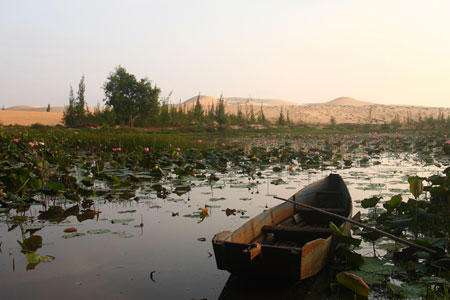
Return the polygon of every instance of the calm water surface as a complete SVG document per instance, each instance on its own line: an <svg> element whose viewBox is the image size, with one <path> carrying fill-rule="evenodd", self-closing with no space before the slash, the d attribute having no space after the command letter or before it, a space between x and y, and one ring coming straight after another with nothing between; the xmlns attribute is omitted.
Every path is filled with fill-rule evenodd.
<svg viewBox="0 0 450 300"><path fill-rule="evenodd" d="M143 185L135 192L136 196L133 200L112 202L97 197L94 206L100 213L92 219L79 222L74 215L59 223L39 221L37 217L44 208L40 205L34 206L24 214L34 219L9 231L11 226L5 213L0 213L0 275L1 299L218 299L229 276L227 272L216 269L211 242L213 235L221 230L233 230L265 209L281 203L272 196L288 197L309 183L322 178L332 172L340 173L346 182L354 201L354 212L360 210L359 200L369 196L383 194L386 201L391 195L403 193L405 199L409 196L406 175L427 175L435 173L442 169L432 165L425 166L411 156L395 156L385 154L381 160L381 164L337 170L298 170L291 174L287 172L273 173L270 168L263 172L264 179L250 180L245 176L234 172L224 175L211 187L206 180L191 180L192 190L181 196L171 194L165 199L158 198L148 183ZM37 253L54 257L54 261L41 263L31 270L27 270L27 260L18 242L30 236L25 230L41 228L34 234L43 237L43 244ZM67 227L76 227L78 232L86 235L63 239ZM209 216L202 221L198 216L199 209L209 205ZM46 199L51 204L56 203L66 209L74 205L70 203L59 203L57 199ZM242 210L234 215L226 216L225 208ZM287 183L277 185L270 183L280 177ZM168 188L173 188L175 183L167 180L164 185ZM369 255L373 250L369 247L361 250ZM142 219L143 227L139 226Z"/></svg>

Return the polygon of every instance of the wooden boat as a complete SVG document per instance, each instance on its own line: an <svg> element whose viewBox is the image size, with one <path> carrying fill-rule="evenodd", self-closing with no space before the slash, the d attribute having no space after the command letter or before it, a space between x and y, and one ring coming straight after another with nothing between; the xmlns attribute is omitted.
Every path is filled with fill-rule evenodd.
<svg viewBox="0 0 450 300"><path fill-rule="evenodd" d="M212 242L218 269L226 270L235 275L262 278L276 278L296 281L305 279L318 273L326 265L332 246L332 232L329 228L329 222L332 221L346 231L350 231L350 224L310 209L305 209L288 202L285 202L263 212L250 220L233 232L227 231L220 232L214 236ZM350 218L352 214L352 203L350 194L341 176L337 174L332 174L307 186L288 199L323 209Z"/></svg>

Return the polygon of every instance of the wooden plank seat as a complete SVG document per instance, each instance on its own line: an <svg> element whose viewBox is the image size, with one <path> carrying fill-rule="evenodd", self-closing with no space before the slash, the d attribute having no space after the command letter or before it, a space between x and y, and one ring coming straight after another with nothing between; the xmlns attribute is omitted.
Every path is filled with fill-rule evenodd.
<svg viewBox="0 0 450 300"><path fill-rule="evenodd" d="M302 243L319 238L326 238L332 234L331 229L324 227L302 226L303 227L276 225L277 226L266 225L261 228L263 233L267 234L271 234L274 236L274 240L281 240L302 242Z"/></svg>

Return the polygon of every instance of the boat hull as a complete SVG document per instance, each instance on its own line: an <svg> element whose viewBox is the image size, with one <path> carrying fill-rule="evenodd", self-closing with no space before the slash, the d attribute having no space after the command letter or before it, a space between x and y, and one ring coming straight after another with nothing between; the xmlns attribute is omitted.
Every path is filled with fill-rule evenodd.
<svg viewBox="0 0 450 300"><path fill-rule="evenodd" d="M325 230L313 232L313 238L303 233L299 238L306 239L297 245L291 245L287 246L273 245L258 242L258 237L262 237L264 228L278 225L297 214L310 223L321 223L322 227L332 221L340 225L344 231L350 231L350 224L306 210L301 213L291 203L285 202L263 212L250 220L233 232L227 231L221 232L215 235L212 241L217 267L222 270L226 270L235 275L255 278L273 278L296 281L305 279L315 275L327 264L330 253L333 247L333 236ZM333 187L339 194L339 203L331 203L332 209L345 209L345 217L351 217L352 211L351 197L345 184L339 175L333 174L325 178L309 185L289 198L297 202L319 207L323 205L318 194ZM289 231L283 233L289 238ZM330 205L329 199L327 205Z"/></svg>

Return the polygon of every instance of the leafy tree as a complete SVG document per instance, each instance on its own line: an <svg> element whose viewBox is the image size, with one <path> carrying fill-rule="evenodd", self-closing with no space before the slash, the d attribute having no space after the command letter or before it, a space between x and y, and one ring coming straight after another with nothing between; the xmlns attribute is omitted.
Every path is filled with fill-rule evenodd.
<svg viewBox="0 0 450 300"><path fill-rule="evenodd" d="M268 123L263 110L263 106L261 103L260 110L260 111L258 115L258 120L257 120L259 124L263 125L267 125L267 123Z"/></svg>
<svg viewBox="0 0 450 300"><path fill-rule="evenodd" d="M227 117L225 111L225 106L223 96L221 95L219 99L217 108L216 109L216 115L215 113L216 120L221 127L225 126L227 122Z"/></svg>
<svg viewBox="0 0 450 300"><path fill-rule="evenodd" d="M166 102L162 102L159 115L159 119L160 125L171 125L171 115L169 109L169 104Z"/></svg>
<svg viewBox="0 0 450 300"><path fill-rule="evenodd" d="M198 98L197 96L196 102L193 109L193 116L194 120L198 123L202 123L204 118L204 111L200 101L201 96L199 92Z"/></svg>
<svg viewBox="0 0 450 300"><path fill-rule="evenodd" d="M79 127L85 125L87 121L87 117L85 95L85 76L83 75L80 80L78 87L77 93L77 97L75 99L72 87L70 87L69 98L69 105L65 111L63 119L66 126L71 127ZM50 105L47 108L48 111L50 109Z"/></svg>
<svg viewBox="0 0 450 300"><path fill-rule="evenodd" d="M142 125L147 122L155 121L159 111L159 98L160 90L157 86L152 86L151 82L146 78L141 79L138 81L134 75L127 72L125 68L119 66L109 76L103 87L105 94L105 102L107 106L112 108L116 116L116 121L120 124L125 124L132 127L138 122Z"/></svg>
<svg viewBox="0 0 450 300"><path fill-rule="evenodd" d="M249 121L250 124L254 124L256 123L256 119L253 106L252 104L250 107L249 119L248 117Z"/></svg>
<svg viewBox="0 0 450 300"><path fill-rule="evenodd" d="M279 116L277 121L277 125L282 126L286 125L285 124L285 120L283 111L283 107L281 107Z"/></svg>
<svg viewBox="0 0 450 300"><path fill-rule="evenodd" d="M86 110L85 112L86 107L85 92L86 88L85 87L85 76L83 75L80 80L79 82L77 94L77 101L75 106L75 110L78 118L81 120L85 116Z"/></svg>
<svg viewBox="0 0 450 300"><path fill-rule="evenodd" d="M159 125L167 126L168 125L172 125L172 115L170 109L169 101L172 94L172 91L171 91L168 96L163 99L162 98L159 114Z"/></svg>
<svg viewBox="0 0 450 300"><path fill-rule="evenodd" d="M290 115L289 117L289 112L290 111L286 110L286 125L290 126L291 124Z"/></svg>
<svg viewBox="0 0 450 300"><path fill-rule="evenodd" d="M73 89L71 85L70 87L69 96L69 104L67 108L65 109L63 117L63 121L66 126L71 127L75 127L77 124L77 119L75 111L76 98L75 100Z"/></svg>
<svg viewBox="0 0 450 300"><path fill-rule="evenodd" d="M241 109L239 102L237 108L236 121L237 125L243 125L245 120L244 121L244 116Z"/></svg>
<svg viewBox="0 0 450 300"><path fill-rule="evenodd" d="M211 103L211 104L208 111L207 118L208 122L212 123L215 119L215 108L214 103Z"/></svg>

